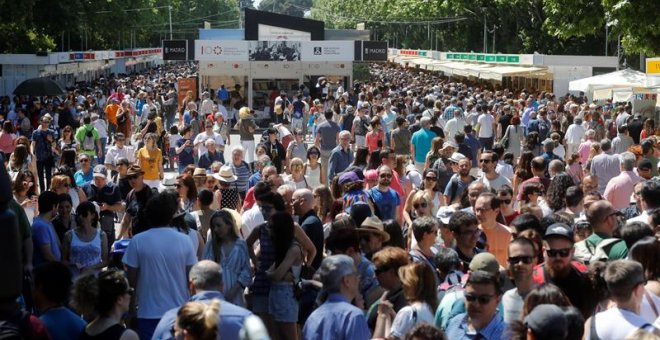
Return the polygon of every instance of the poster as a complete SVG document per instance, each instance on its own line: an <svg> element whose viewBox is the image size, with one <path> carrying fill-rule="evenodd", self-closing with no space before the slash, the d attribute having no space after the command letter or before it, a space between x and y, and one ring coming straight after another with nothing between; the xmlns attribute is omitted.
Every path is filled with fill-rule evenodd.
<svg viewBox="0 0 660 340"><path fill-rule="evenodd" d="M198 95L197 92L197 78L184 78L178 80L178 101L179 107L182 105L183 101L186 97L188 91L192 91L193 97L196 99Z"/></svg>
<svg viewBox="0 0 660 340"><path fill-rule="evenodd" d="M251 41L249 51L249 61L299 61L301 57L301 42L297 41Z"/></svg>
<svg viewBox="0 0 660 340"><path fill-rule="evenodd" d="M301 60L306 61L352 61L354 58L354 51L355 45L353 41L310 41L308 42L303 42L301 46L302 51Z"/></svg>
<svg viewBox="0 0 660 340"><path fill-rule="evenodd" d="M195 40L195 60L204 61L248 61L248 49L249 41L233 41L211 40Z"/></svg>

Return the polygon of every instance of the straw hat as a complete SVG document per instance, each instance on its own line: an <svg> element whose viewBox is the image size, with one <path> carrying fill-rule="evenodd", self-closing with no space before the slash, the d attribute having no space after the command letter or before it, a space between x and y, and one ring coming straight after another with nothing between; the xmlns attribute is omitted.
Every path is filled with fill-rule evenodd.
<svg viewBox="0 0 660 340"><path fill-rule="evenodd" d="M236 181L237 181L237 177L233 172L230 166L226 165L225 165L220 168L220 169L219 173L215 173L214 172L213 177L220 181L228 183L232 183Z"/></svg>
<svg viewBox="0 0 660 340"><path fill-rule="evenodd" d="M382 242L386 242L390 240L390 235L384 231L384 226L382 222L377 216L371 216L366 218L358 229L358 233L373 233L378 235L382 238Z"/></svg>

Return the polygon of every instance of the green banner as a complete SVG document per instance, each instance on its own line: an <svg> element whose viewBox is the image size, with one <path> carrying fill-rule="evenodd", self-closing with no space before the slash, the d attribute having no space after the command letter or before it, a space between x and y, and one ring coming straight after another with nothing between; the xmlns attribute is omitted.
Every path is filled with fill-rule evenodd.
<svg viewBox="0 0 660 340"><path fill-rule="evenodd" d="M492 55L489 55L485 56L485 61L488 62L495 62L496 60L496 56Z"/></svg>
<svg viewBox="0 0 660 340"><path fill-rule="evenodd" d="M506 62L507 58L506 56L502 56L498 55L497 57L496 55L496 62Z"/></svg>
<svg viewBox="0 0 660 340"><path fill-rule="evenodd" d="M485 59L485 55L483 54L479 54L476 56L476 60L479 61L484 61Z"/></svg>
<svg viewBox="0 0 660 340"><path fill-rule="evenodd" d="M508 56L507 58L507 62L510 63L519 63L520 61L520 57L518 56Z"/></svg>

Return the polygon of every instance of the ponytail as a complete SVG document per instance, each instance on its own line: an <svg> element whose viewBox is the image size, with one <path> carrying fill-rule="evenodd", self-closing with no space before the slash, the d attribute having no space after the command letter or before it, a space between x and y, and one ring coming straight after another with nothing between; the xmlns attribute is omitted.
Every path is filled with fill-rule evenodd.
<svg viewBox="0 0 660 340"><path fill-rule="evenodd" d="M179 336L184 331L194 338L202 340L212 340L217 339L218 327L217 328L220 306L220 299L214 299L208 304L197 302L191 302L187 303L180 308L177 314L176 329Z"/></svg>

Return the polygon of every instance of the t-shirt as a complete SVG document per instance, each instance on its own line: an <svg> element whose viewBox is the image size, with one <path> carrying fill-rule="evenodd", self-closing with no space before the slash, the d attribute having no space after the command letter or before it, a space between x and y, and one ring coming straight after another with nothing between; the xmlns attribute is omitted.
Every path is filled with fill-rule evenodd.
<svg viewBox="0 0 660 340"><path fill-rule="evenodd" d="M99 189L93 182L87 182L82 188L86 195L89 201L96 202L99 206L104 203L111 205L121 202L121 194L118 186L111 182L108 182L104 187ZM103 215L108 214L114 214L109 211L104 211L99 214Z"/></svg>
<svg viewBox="0 0 660 340"><path fill-rule="evenodd" d="M484 175L481 176L481 177L476 180L483 183L484 183L485 186L487 191L492 191L490 190L496 191L500 190L504 185L508 185L510 187L512 186L511 181L510 181L506 178L504 176L498 175L495 179L491 180L489 179Z"/></svg>
<svg viewBox="0 0 660 340"><path fill-rule="evenodd" d="M138 151L137 157L139 161L139 164L144 172L144 180L160 180L160 166L162 163L162 155L161 150L157 148L152 151L146 149L148 148L144 147Z"/></svg>
<svg viewBox="0 0 660 340"><path fill-rule="evenodd" d="M335 122L331 121L326 121L320 124L319 124L316 130L318 136L320 134L320 145L322 150L329 151L333 149L337 146L337 135L340 131L339 126Z"/></svg>
<svg viewBox="0 0 660 340"><path fill-rule="evenodd" d="M83 125L76 131L75 138L81 146L81 153L83 153L93 157L96 153L95 146L96 141L99 140L100 136L97 130L91 125ZM91 137L86 135L91 132Z"/></svg>
<svg viewBox="0 0 660 340"><path fill-rule="evenodd" d="M377 208L378 216L382 221L395 218L396 210L400 203L400 199L397 192L390 188L385 192L380 191L377 186L369 190L369 194Z"/></svg>
<svg viewBox="0 0 660 340"><path fill-rule="evenodd" d="M178 307L186 302L189 296L187 276L188 268L198 261L189 237L170 227L156 227L143 232L133 237L123 257L123 264L138 269L137 302L140 307L138 311L138 318L153 319L159 319L170 309Z"/></svg>
<svg viewBox="0 0 660 340"><path fill-rule="evenodd" d="M42 161L48 160L53 158L53 154L51 144L48 140L50 135L51 141L55 141L55 132L50 129L43 130L40 128L33 131L32 136L32 141L34 141L36 145L35 155L37 160Z"/></svg>
<svg viewBox="0 0 660 340"><path fill-rule="evenodd" d="M421 129L412 135L411 143L415 145L415 153L414 158L415 162L421 163L425 163L427 153L431 150L431 144L432 140L436 137L435 133L427 129Z"/></svg>
<svg viewBox="0 0 660 340"><path fill-rule="evenodd" d="M504 293L502 297L503 315L503 320L506 324L510 324L514 321L520 320L521 315L524 304L524 298L526 297L520 295L517 288L512 288Z"/></svg>
<svg viewBox="0 0 660 340"><path fill-rule="evenodd" d="M194 164L194 158L193 154L194 148L195 147L191 146L183 149L182 152L177 155L178 159L177 160L180 168L184 168L186 166L190 164ZM189 140L188 139L184 139L182 138L177 141L176 142L176 148L180 148L181 146L185 144L185 142Z"/></svg>
<svg viewBox="0 0 660 340"><path fill-rule="evenodd" d="M429 324L433 324L434 318L433 314L429 305L425 303L417 302L405 307L398 311L392 323L391 331L391 335L400 339L403 339L410 329L415 325L421 322L424 322Z"/></svg>
<svg viewBox="0 0 660 340"><path fill-rule="evenodd" d="M596 338L604 340L608 340L625 339L640 328L651 332L655 330L647 321L640 316L630 311L616 307L614 307L596 314L591 322L595 322L596 335L590 333L593 327L585 327L585 339L589 339Z"/></svg>
<svg viewBox="0 0 660 340"><path fill-rule="evenodd" d="M147 201L154 193L152 188L145 184L143 189L139 191L132 190L127 197L126 202L126 212L131 218L132 233L135 235L145 230L149 227L145 209Z"/></svg>
<svg viewBox="0 0 660 340"><path fill-rule="evenodd" d="M497 223L494 228L487 229L480 226L481 229L484 233L487 239L487 243L488 247L487 251L493 254L496 258L499 264L504 267L507 267L508 251L508 246L511 239L511 232L509 228L501 224Z"/></svg>
<svg viewBox="0 0 660 340"><path fill-rule="evenodd" d="M459 178L461 177L457 174L453 174L446 186L443 194L448 197L452 201L449 203L452 203L461 197L463 192L466 190L472 181L470 183L466 183Z"/></svg>
<svg viewBox="0 0 660 340"><path fill-rule="evenodd" d="M86 326L86 322L66 307L60 307L48 310L46 313L42 314L39 318L45 325L52 340L63 340L78 339L80 334L82 333Z"/></svg>
<svg viewBox="0 0 660 340"><path fill-rule="evenodd" d="M493 131L493 125L495 121L494 117L488 113L483 113L478 118L479 129L478 136L480 138L490 138L494 136Z"/></svg>
<svg viewBox="0 0 660 340"><path fill-rule="evenodd" d="M396 128L392 133L391 139L394 143L394 152L398 155L408 155L410 152L410 145L411 135L410 131L406 128Z"/></svg>
<svg viewBox="0 0 660 340"><path fill-rule="evenodd" d="M239 132L240 140L245 141L253 141L254 139L254 131L250 132L250 128L252 128L256 129L256 125L253 119L249 118L242 118L239 122Z"/></svg>
<svg viewBox="0 0 660 340"><path fill-rule="evenodd" d="M116 125L117 125L117 113L120 107L119 105L115 104L110 104L105 108L106 118L107 118L109 123Z"/></svg>
<svg viewBox="0 0 660 340"><path fill-rule="evenodd" d="M37 216L34 218L32 226L32 237L34 248L33 264L35 267L40 264L47 262L42 253L41 246L50 245L51 252L57 261L61 260L61 254L58 237L54 229L54 226L49 222Z"/></svg>
<svg viewBox="0 0 660 340"><path fill-rule="evenodd" d="M92 180L93 180L93 170L90 168L87 173L84 173L82 169L75 172L74 175L74 179L76 183L76 186L81 187L86 183Z"/></svg>

